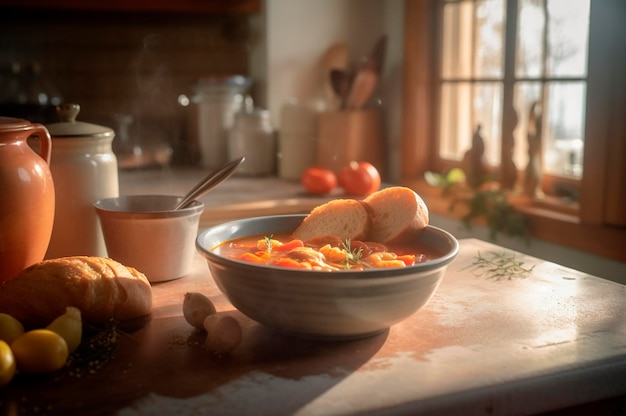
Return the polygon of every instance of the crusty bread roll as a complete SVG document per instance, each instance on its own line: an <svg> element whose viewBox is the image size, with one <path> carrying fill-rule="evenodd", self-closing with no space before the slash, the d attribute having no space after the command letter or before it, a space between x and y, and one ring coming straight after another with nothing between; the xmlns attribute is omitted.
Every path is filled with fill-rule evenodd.
<svg viewBox="0 0 626 416"><path fill-rule="evenodd" d="M73 306L81 310L84 322L97 326L111 320L125 321L148 315L152 307L152 289L146 277L139 271L108 258L81 256L74 256L45 260L26 268L16 277L5 282L0 288L0 312L8 313L18 319L27 327L42 327L47 325L55 318L65 312L67 306Z"/></svg>
<svg viewBox="0 0 626 416"><path fill-rule="evenodd" d="M398 186L386 188L371 194L362 201L369 206L371 214L371 227L368 240L386 244L396 244L406 242L417 238L428 224L429 216L426 204L418 194L409 188Z"/></svg>
<svg viewBox="0 0 626 416"><path fill-rule="evenodd" d="M321 237L329 235L336 236L343 240L349 239L362 240L367 236L370 228L370 217L366 207L359 201L352 199L336 199L314 208L293 233L293 237L305 241L312 238Z"/></svg>

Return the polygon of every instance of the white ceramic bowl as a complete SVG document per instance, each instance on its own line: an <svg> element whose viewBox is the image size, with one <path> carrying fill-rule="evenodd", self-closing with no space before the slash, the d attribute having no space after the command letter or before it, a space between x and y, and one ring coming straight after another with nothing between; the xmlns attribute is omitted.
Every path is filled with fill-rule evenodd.
<svg viewBox="0 0 626 416"><path fill-rule="evenodd" d="M227 258L215 253L213 249L224 241L251 235L269 235L292 231L303 221L304 215L285 215L244 219L222 224L202 231L195 242L198 250L207 260L212 275L218 287L234 306L243 313L256 321L281 331L307 337L335 339L350 339L374 335L407 318L423 307L435 292L443 277L447 266L457 255L459 248L458 241L448 232L429 225L420 238L421 242L439 249L445 254L439 258L405 268L330 272L291 269L258 265Z"/></svg>
<svg viewBox="0 0 626 416"><path fill-rule="evenodd" d="M176 279L191 273L195 247L195 240L198 234L199 219L204 207L202 202L194 201L190 207L174 211L174 207L182 198L177 196L153 195L135 195L104 199L94 204L102 229L108 256L127 266L133 267L145 274L150 282L158 282Z"/></svg>

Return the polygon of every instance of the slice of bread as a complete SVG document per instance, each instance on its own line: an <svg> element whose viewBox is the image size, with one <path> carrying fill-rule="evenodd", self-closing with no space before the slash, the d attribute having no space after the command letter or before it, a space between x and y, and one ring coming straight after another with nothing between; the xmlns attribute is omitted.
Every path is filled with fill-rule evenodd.
<svg viewBox="0 0 626 416"><path fill-rule="evenodd" d="M331 235L336 236L343 240L349 239L354 240L362 240L366 238L370 229L370 216L366 206L357 200L351 199L336 199L314 208L293 233L293 237L305 241L313 238Z"/></svg>
<svg viewBox="0 0 626 416"><path fill-rule="evenodd" d="M417 238L428 224L429 218L427 206L419 195L408 187L394 186L372 193L362 201L368 206L371 213L371 228L368 236L368 240L385 244L397 244L406 242Z"/></svg>

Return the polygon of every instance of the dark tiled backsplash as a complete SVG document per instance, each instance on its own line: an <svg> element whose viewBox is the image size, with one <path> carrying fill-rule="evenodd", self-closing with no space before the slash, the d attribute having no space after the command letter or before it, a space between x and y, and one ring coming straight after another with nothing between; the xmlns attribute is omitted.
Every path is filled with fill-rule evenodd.
<svg viewBox="0 0 626 416"><path fill-rule="evenodd" d="M0 17L0 66L2 70L0 77L0 102L4 100L3 116L15 116L6 101L7 85L17 79L11 72L11 64L19 63L23 74L36 63L41 69L41 77L63 97L63 101L77 103L81 106L80 120L105 125L117 130L120 115L132 115L131 134L141 136L140 141L156 140L169 142L174 150L174 162L185 163L190 160L187 154L187 122L186 109L178 104L178 96L182 94L191 95L194 83L199 77L211 74L249 74L249 40L248 16L236 16L161 14L153 15L49 12L14 12ZM39 90L30 76L23 88L29 86Z"/></svg>

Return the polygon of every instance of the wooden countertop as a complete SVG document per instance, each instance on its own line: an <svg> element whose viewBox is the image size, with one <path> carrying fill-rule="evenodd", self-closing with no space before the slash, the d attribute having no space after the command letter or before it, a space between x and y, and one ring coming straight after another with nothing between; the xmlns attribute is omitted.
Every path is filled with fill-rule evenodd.
<svg viewBox="0 0 626 416"><path fill-rule="evenodd" d="M271 415L390 414L461 414L466 415L535 414L626 395L626 287L474 239L461 240L461 250L432 299L422 310L381 334L361 340L338 342L318 342L287 337L244 317L219 293L202 258L198 254L193 274L180 279L153 285L154 305L151 319L138 329L121 337L114 358L92 372L63 370L50 376L19 376L0 392L0 408L8 415L98 414L143 415L237 414ZM204 334L191 328L182 315L182 296L189 291L199 291L213 299L220 313L232 313L244 324L243 342L231 355L216 357L202 348ZM495 253L513 256L531 271L509 278L496 276L473 264L479 256L488 258Z"/></svg>

